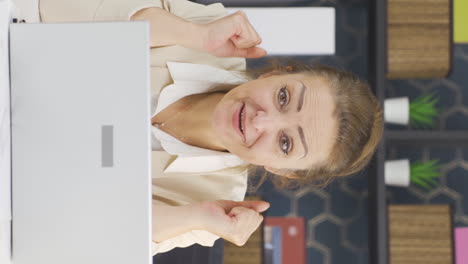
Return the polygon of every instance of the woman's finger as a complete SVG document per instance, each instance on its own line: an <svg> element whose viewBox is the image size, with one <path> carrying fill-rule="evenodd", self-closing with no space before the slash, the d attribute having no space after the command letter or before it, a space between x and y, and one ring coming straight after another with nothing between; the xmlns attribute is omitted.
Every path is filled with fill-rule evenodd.
<svg viewBox="0 0 468 264"><path fill-rule="evenodd" d="M261 200L243 201L222 200L213 201L216 203L221 207L222 207L226 213L230 212L234 207L245 207L251 209L252 209L258 212L262 212L268 209L270 205L270 203Z"/></svg>
<svg viewBox="0 0 468 264"><path fill-rule="evenodd" d="M241 206L249 208L254 210L257 212L263 212L269 208L270 206L270 204L268 202L259 200L257 201L243 201L238 203L238 206Z"/></svg>
<svg viewBox="0 0 468 264"><path fill-rule="evenodd" d="M232 218L231 225L233 225L229 229L231 232L224 237L222 237L226 239L239 246L244 245L253 232L257 229L263 220L263 216L254 210L244 207L235 207L227 214Z"/></svg>
<svg viewBox="0 0 468 264"><path fill-rule="evenodd" d="M234 36L231 39L236 47L242 49L253 47L261 43L261 39L259 35L249 21L247 17L243 11L239 11L235 13L237 15L236 18L239 24L239 33Z"/></svg>
<svg viewBox="0 0 468 264"><path fill-rule="evenodd" d="M262 48L258 47L250 47L252 48L242 49L236 48L233 52L232 57L236 57L253 58L259 58L267 55L267 51Z"/></svg>
<svg viewBox="0 0 468 264"><path fill-rule="evenodd" d="M230 212L234 207L244 207L255 210L255 211L259 212L263 212L269 208L271 204L265 201L258 200L248 201L241 201L221 200L217 200L216 203L223 208L226 213Z"/></svg>

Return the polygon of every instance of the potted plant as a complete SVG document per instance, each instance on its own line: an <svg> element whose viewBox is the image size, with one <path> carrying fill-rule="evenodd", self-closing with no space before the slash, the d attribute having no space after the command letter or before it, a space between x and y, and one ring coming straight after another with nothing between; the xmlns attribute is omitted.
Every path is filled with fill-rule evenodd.
<svg viewBox="0 0 468 264"><path fill-rule="evenodd" d="M434 127L434 118L439 114L439 110L435 107L439 100L433 92L432 94L422 95L410 102L408 97L389 98L384 101L384 116L385 122L396 124L407 125L409 124L413 127L419 128L430 127Z"/></svg>
<svg viewBox="0 0 468 264"><path fill-rule="evenodd" d="M410 183L424 189L429 190L438 184L434 179L440 176L440 174L438 160L431 160L427 162L415 162L410 164L409 159L405 159L401 160L394 160L386 161L384 170L385 176L385 182L387 185L396 186L408 187Z"/></svg>

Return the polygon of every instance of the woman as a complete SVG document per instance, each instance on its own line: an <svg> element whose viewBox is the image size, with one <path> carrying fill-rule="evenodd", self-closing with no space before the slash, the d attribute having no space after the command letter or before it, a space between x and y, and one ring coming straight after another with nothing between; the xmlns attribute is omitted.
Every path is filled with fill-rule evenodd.
<svg viewBox="0 0 468 264"><path fill-rule="evenodd" d="M363 168L371 157L381 136L382 118L380 107L367 85L350 74L327 67L303 68L283 67L264 74L253 81L237 73L245 70L245 58L257 58L266 55L266 51L256 46L262 41L242 11L228 16L222 4L201 5L183 0L92 0L80 1L42 0L40 4L41 20L45 22L80 21L145 20L150 24L151 83L154 109L152 113L153 135L153 254L167 251L175 247L184 247L197 243L210 247L220 237L242 246L264 218L259 214L270 206L264 201L243 201L247 186L247 164L258 165L279 176L284 181L291 179L304 183L315 180L328 181L335 177L351 174Z"/></svg>

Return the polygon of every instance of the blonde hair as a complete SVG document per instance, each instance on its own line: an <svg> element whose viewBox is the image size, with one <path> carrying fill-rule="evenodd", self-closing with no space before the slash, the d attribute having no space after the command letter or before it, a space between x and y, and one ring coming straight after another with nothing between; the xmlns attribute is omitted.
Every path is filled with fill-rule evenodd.
<svg viewBox="0 0 468 264"><path fill-rule="evenodd" d="M289 170L281 170L277 173L279 177L265 172L261 175L256 174L260 179L254 187L250 186L250 191L255 191L268 177L272 177L273 182L277 187L282 188L312 184L318 187L324 187L337 178L353 174L363 169L370 161L382 137L383 125L383 118L382 109L378 101L370 89L369 85L350 72L323 65L316 65L310 66L296 62L289 62L287 67L281 66L277 61L271 66L262 70L246 73L254 79L263 73L270 72L281 75L286 74L302 73L323 78L329 85L334 95L336 105L334 114L338 121L338 130L337 137L328 158L325 163L306 170L293 171Z"/></svg>

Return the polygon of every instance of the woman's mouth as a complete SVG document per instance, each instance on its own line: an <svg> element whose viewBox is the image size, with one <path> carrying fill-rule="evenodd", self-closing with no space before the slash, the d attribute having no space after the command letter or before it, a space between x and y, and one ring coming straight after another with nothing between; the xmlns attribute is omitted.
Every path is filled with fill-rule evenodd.
<svg viewBox="0 0 468 264"><path fill-rule="evenodd" d="M245 135L244 130L245 129L244 126L245 122L244 121L245 117L244 119L245 113L244 109L245 107L245 103L243 103L243 104L240 111L239 116L239 127L242 134Z"/></svg>
<svg viewBox="0 0 468 264"><path fill-rule="evenodd" d="M242 105L239 109L239 110L234 113L233 120L233 126L234 128L238 133L241 138L242 141L245 142L245 103L242 103Z"/></svg>

